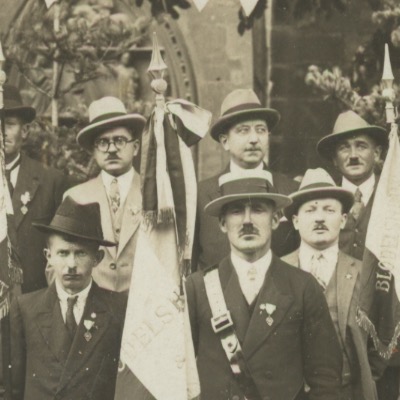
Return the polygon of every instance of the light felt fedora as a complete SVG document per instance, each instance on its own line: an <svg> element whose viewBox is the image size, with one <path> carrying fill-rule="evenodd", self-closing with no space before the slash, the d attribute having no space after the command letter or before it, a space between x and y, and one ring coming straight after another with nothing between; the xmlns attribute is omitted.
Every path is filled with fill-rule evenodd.
<svg viewBox="0 0 400 400"><path fill-rule="evenodd" d="M222 103L220 116L211 128L210 133L213 139L219 142L219 136L224 133L233 125L243 120L256 119L266 120L269 131L273 129L280 119L280 113L276 110L262 107L260 101L252 89L236 89L226 96Z"/></svg>
<svg viewBox="0 0 400 400"><path fill-rule="evenodd" d="M219 184L221 196L208 203L203 210L211 216L219 217L222 207L237 200L252 199L260 199L269 200L275 203L277 209L280 209L289 205L291 201L288 196L278 194L268 179L269 175L267 171L250 169L239 173L235 172L235 173L230 172L221 176L219 179Z"/></svg>
<svg viewBox="0 0 400 400"><path fill-rule="evenodd" d="M293 215L297 214L299 207L306 202L313 200L327 198L333 198L338 200L343 204L343 213L348 213L350 210L354 202L354 196L352 192L337 186L328 172L321 168L315 169L308 169L305 174L300 185L299 190L289 195L292 202L289 206L285 208L284 213L287 219L291 221Z"/></svg>
<svg viewBox="0 0 400 400"><path fill-rule="evenodd" d="M107 128L111 128L121 126L131 128L138 136L142 133L146 120L141 114L128 114L123 102L118 98L110 96L107 96L92 102L89 107L89 124L78 133L77 137L77 141L80 146L88 150L91 150L96 136L101 133Z"/></svg>
<svg viewBox="0 0 400 400"><path fill-rule="evenodd" d="M33 121L36 116L36 112L34 108L23 104L20 94L17 88L11 85L5 84L4 87L4 110L5 116L16 116L22 119L25 123L29 123Z"/></svg>
<svg viewBox="0 0 400 400"><path fill-rule="evenodd" d="M330 160L335 150L336 145L340 140L357 135L365 134L373 138L378 145L386 146L388 142L388 134L384 128L377 126L371 125L353 111L349 110L340 114L337 118L332 133L322 138L317 145L317 151L321 156Z"/></svg>
<svg viewBox="0 0 400 400"><path fill-rule="evenodd" d="M100 208L99 203L80 204L76 202L70 197L68 195L58 208L50 224L48 225L33 222L32 225L42 232L49 234L64 234L75 238L93 242L103 246L115 246L118 244L104 239L101 225Z"/></svg>

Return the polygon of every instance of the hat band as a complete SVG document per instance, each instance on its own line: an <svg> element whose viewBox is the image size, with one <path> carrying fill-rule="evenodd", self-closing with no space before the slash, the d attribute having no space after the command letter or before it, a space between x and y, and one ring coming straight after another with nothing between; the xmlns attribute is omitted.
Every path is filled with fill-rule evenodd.
<svg viewBox="0 0 400 400"><path fill-rule="evenodd" d="M122 116L126 116L127 114L128 113L119 112L115 112L113 113L109 113L103 114L98 116L89 122L92 124L106 120L116 117Z"/></svg>
<svg viewBox="0 0 400 400"><path fill-rule="evenodd" d="M237 180L224 183L221 187L222 196L225 196L241 194L268 193L275 193L273 186L268 181L264 179L254 178L247 178L242 180Z"/></svg>
<svg viewBox="0 0 400 400"><path fill-rule="evenodd" d="M336 185L325 182L326 183L320 182L316 183L310 184L299 189L299 192L312 189L318 188L323 189L334 188L338 188Z"/></svg>
<svg viewBox="0 0 400 400"><path fill-rule="evenodd" d="M77 235L89 237L93 237L93 239L103 240L102 232L98 230L96 226L93 227L94 229L84 231L82 230L82 225L81 221L76 221L78 220L62 215L56 214L48 227L50 228L67 230L67 231L71 232L71 235ZM92 224L85 224L83 226L88 227L92 227Z"/></svg>
<svg viewBox="0 0 400 400"><path fill-rule="evenodd" d="M242 111L252 110L257 109L261 107L261 104L255 103L244 103L231 108L230 108L224 112L221 116L223 116L237 112Z"/></svg>

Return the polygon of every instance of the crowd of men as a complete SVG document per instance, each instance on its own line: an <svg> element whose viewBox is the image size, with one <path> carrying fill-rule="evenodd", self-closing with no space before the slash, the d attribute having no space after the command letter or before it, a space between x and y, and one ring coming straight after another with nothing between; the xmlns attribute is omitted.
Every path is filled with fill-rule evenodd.
<svg viewBox="0 0 400 400"><path fill-rule="evenodd" d="M317 153L331 161L341 175L338 183L322 168L307 170L300 184L284 175L268 170L269 135L280 119L278 111L263 106L251 89L240 89L229 93L222 103L220 113L209 133L230 154L230 163L217 175L199 183L195 239L192 263L196 271L187 278L186 287L189 313L201 387L201 398L208 400L335 400L398 400L400 370L395 356L388 364L380 357L357 324L355 316L360 292L360 276L367 228L379 176L376 171L389 136L384 129L369 124L351 110L340 114L331 132L318 141ZM35 119L35 110L23 104L16 88L5 86L5 146L7 179L13 203L19 253L24 274L23 295L14 298L11 310L11 362L13 395L17 400L76 399L113 400L127 295L129 289L142 206L140 175L131 164L139 152L140 137L146 121L142 115L128 113L120 99L105 96L89 105L89 124L76 135L78 144L92 154L101 171L96 178L67 190L66 179L62 174L31 159L21 152L22 143L29 133L25 125Z"/></svg>

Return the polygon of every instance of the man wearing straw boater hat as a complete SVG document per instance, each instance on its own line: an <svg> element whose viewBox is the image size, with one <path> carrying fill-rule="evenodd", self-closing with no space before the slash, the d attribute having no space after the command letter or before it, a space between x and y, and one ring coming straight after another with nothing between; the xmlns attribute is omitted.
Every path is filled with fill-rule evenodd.
<svg viewBox="0 0 400 400"><path fill-rule="evenodd" d="M360 274L362 266L362 262L339 250L339 233L345 227L347 216L353 205L354 199L352 192L336 185L330 175L321 168L307 170L298 191L290 195L293 202L285 210L286 219L293 221L295 229L299 231L301 239L301 243L298 250L282 258L285 262L311 273L317 280L324 290L325 295L341 347L343 357L342 380L342 391L340 399L347 400L373 400L377 399L376 387L373 378L377 380L376 374L383 372L384 364L376 352L367 350L365 332L361 330L356 321L356 311L360 289Z"/></svg>
<svg viewBox="0 0 400 400"><path fill-rule="evenodd" d="M322 138L317 145L317 150L320 155L334 164L341 176L339 185L353 193L355 198L354 204L349 213L346 225L340 234L339 247L346 253L358 259L362 260L365 244L366 234L378 178L376 174L376 168L380 160L383 147L387 146L388 134L383 128L369 124L353 111L346 111L338 116L332 133Z"/></svg>
<svg viewBox="0 0 400 400"><path fill-rule="evenodd" d="M106 239L118 243L117 247L105 248L105 256L94 272L93 276L98 285L107 289L120 292L129 289L138 229L141 219L142 200L139 174L134 169L132 165L133 160L139 151L139 139L146 121L144 117L138 114L128 114L122 102L114 97L104 97L91 103L89 107L89 124L77 134L77 142L85 149L92 153L101 171L96 178L72 188L65 195L82 204L96 202L100 203L101 220L102 228Z"/></svg>
<svg viewBox="0 0 400 400"><path fill-rule="evenodd" d="M57 210L56 214L49 225L37 223L33 225L47 236L46 257L55 272L55 282L48 288L17 297L13 301L10 312L12 340L11 353L11 368L14 400L87 399L113 400L126 302L126 295L101 289L92 279L92 272L105 254L99 247L107 248L116 244L103 238L100 220L100 208L98 203L79 205L68 196Z"/></svg>
<svg viewBox="0 0 400 400"><path fill-rule="evenodd" d="M22 292L27 293L47 286L45 274L46 261L42 251L45 245L44 236L32 228L32 221L40 221L44 223L49 223L61 201L63 194L67 187L66 177L58 171L43 165L39 162L30 158L21 151L24 142L30 133L26 125L33 121L36 115L35 109L23 104L19 93L16 87L9 85L4 85L5 140L5 155L6 177L12 200L17 240L17 247L23 272Z"/></svg>
<svg viewBox="0 0 400 400"><path fill-rule="evenodd" d="M221 175L230 171L234 172L251 169L266 170L270 181L280 194L289 194L297 189L298 184L284 175L269 171L267 161L269 150L269 141L270 133L277 124L281 116L276 110L263 107L255 93L249 89L237 89L228 94L222 103L220 116L211 128L211 137L222 145L223 149L229 154L230 162L224 171L199 183L198 194L196 237L194 256L194 264L198 263L199 268L204 268L218 262L229 253L229 243L218 227L217 221L204 212L205 205L219 195L218 179ZM297 235L290 231L291 225L286 222L282 221L279 227L274 233L271 246L278 255L286 254L297 247L298 243Z"/></svg>
<svg viewBox="0 0 400 400"><path fill-rule="evenodd" d="M270 248L272 231L278 227L280 217L279 210L292 202L288 197L277 193L271 185L267 171L253 169L245 173L230 173L220 176L220 196L206 205L205 212L218 221L221 231L227 236L230 246L230 254L217 265L204 271L198 271L188 277L186 286L189 312L200 380L202 398L209 400L238 399L259 400L263 399L296 400L305 399L338 400L342 359L339 345L322 289L312 275L284 263L272 253ZM309 384L308 398L304 392L304 380Z"/></svg>

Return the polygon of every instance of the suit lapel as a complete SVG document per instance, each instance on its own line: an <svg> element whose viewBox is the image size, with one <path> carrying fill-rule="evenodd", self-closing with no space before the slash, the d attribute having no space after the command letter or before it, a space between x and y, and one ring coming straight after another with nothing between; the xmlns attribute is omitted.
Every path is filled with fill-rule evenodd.
<svg viewBox="0 0 400 400"><path fill-rule="evenodd" d="M107 330L109 325L110 317L107 306L101 298L99 294L99 289L94 282L86 302L85 309L82 318L78 327L68 355L64 369L59 384L58 390L61 390L68 384L75 374L79 372L82 367L87 361L94 351L100 351L96 347L99 342ZM90 340L85 340L85 333L88 331L84 325L84 320L89 320L94 321L94 325L90 330L91 336Z"/></svg>
<svg viewBox="0 0 400 400"><path fill-rule="evenodd" d="M139 174L135 171L132 183L127 197L124 205L121 228L120 238L118 248L118 256L120 255L129 240L137 229L140 223L141 219L142 200L140 184L140 178Z"/></svg>
<svg viewBox="0 0 400 400"><path fill-rule="evenodd" d="M259 294L254 311L251 318L249 327L243 345L243 349L247 357L251 357L252 355L268 337L272 332L276 330L293 302L293 297L281 290L282 286L279 274L279 267L277 264L281 261L277 258L273 257L269 270L266 275L264 282ZM272 315L273 321L272 325L267 324L266 319L267 315L265 311L260 313L260 305L265 303L274 304L276 308Z"/></svg>
<svg viewBox="0 0 400 400"><path fill-rule="evenodd" d="M109 204L106 191L100 173L93 182L93 188L91 188L92 195L96 197L92 200L99 203L100 207L101 221L104 239L113 242L115 241L113 229L112 224L112 218ZM115 247L105 247L105 251L108 251L111 255L114 260L117 252Z"/></svg>
<svg viewBox="0 0 400 400"><path fill-rule="evenodd" d="M29 193L31 201L26 204L29 213L30 203L33 199L40 184L40 180L39 175L34 163L31 163L29 159L25 156L21 154L21 162L18 174L16 185L13 193L12 200L14 215L15 224L17 229L21 223L24 218L26 214L22 213L21 208L23 204L21 200L21 196L27 192Z"/></svg>
<svg viewBox="0 0 400 400"><path fill-rule="evenodd" d="M236 333L241 343L243 343L244 338L248 328L250 319L249 311L247 303L242 293L239 282L238 277L229 257L222 261L219 270L219 274L227 308L230 312L233 320Z"/></svg>
<svg viewBox="0 0 400 400"><path fill-rule="evenodd" d="M344 253L339 252L337 271L337 295L338 317L339 331L344 341L346 334L346 329L350 306L358 274L355 261Z"/></svg>
<svg viewBox="0 0 400 400"><path fill-rule="evenodd" d="M38 328L50 350L60 363L65 364L71 344L71 339L68 333L63 319L61 313L60 305L57 296L57 295L54 283L45 293L43 304L38 306L41 311L37 316L36 321Z"/></svg>

